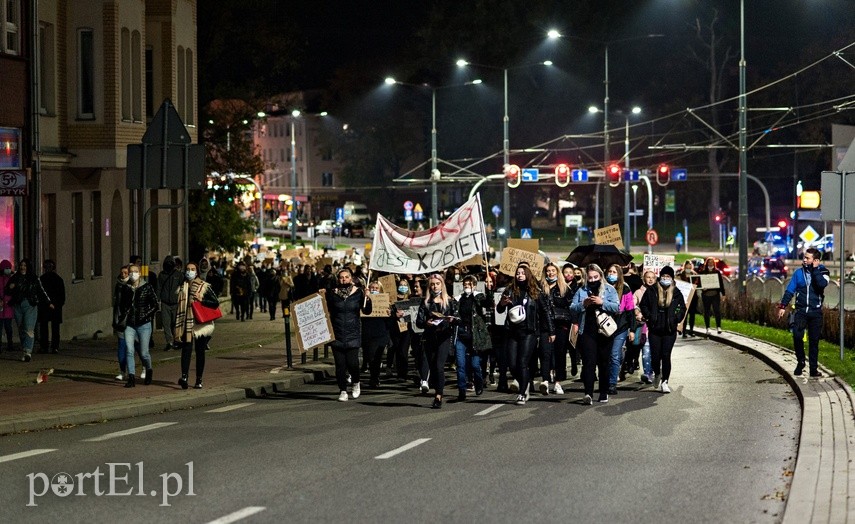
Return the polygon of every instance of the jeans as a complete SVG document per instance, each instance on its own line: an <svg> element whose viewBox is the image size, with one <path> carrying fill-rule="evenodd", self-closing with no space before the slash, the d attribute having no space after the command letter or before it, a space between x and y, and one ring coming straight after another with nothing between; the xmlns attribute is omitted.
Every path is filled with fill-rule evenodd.
<svg viewBox="0 0 855 524"><path fill-rule="evenodd" d="M0 327L2 327L2 331L0 331L0 346L2 346L2 335L4 331L6 335L7 345L7 350L11 350L12 346L13 336L12 322L13 318L6 318L4 319L0 319Z"/></svg>
<svg viewBox="0 0 855 524"><path fill-rule="evenodd" d="M661 380L667 381L669 379L671 370L671 353L677 336L676 334L660 335L650 332L649 336L652 358L652 370L658 375L660 375Z"/></svg>
<svg viewBox="0 0 855 524"><path fill-rule="evenodd" d="M121 373L124 374L127 368L127 345L124 336L123 332L118 340L117 356L120 368Z"/></svg>
<svg viewBox="0 0 855 524"><path fill-rule="evenodd" d="M467 384L467 372L474 372L474 382L476 389L482 389L484 384L481 365L481 356L476 352L471 351L471 342L467 343L459 339L455 343L456 364L457 370L457 384L459 392L465 392Z"/></svg>
<svg viewBox="0 0 855 524"><path fill-rule="evenodd" d="M616 334L612 340L610 358L609 386L616 386L623 359L623 347L626 340L627 340L629 331L627 330Z"/></svg>
<svg viewBox="0 0 855 524"><path fill-rule="evenodd" d="M578 358L575 355L575 349L569 343L569 333L571 325L563 323L556 323L556 338L553 344L553 366L555 374L554 379L557 382L565 381L567 378L567 358L568 348L572 353L571 357L574 367Z"/></svg>
<svg viewBox="0 0 855 524"><path fill-rule="evenodd" d="M151 369L152 365L149 349L152 331L152 321L137 327L127 326L125 332L125 340L128 348L134 347L135 342L138 338L140 346L140 354L142 362L146 370ZM132 351L128 351L127 360L127 371L129 375L135 375L135 359Z"/></svg>
<svg viewBox="0 0 855 524"><path fill-rule="evenodd" d="M33 351L34 341L34 334L38 311L36 306L32 306L25 298L21 304L16 305L13 310L15 322L19 329L19 333L21 341L22 349L26 354L31 355Z"/></svg>
<svg viewBox="0 0 855 524"><path fill-rule="evenodd" d="M363 366L367 366L370 374L369 381L371 385L379 385L380 379L380 370L383 359L384 349L386 346L386 339L382 338L373 338L363 337L362 344L364 358L364 362Z"/></svg>
<svg viewBox="0 0 855 524"><path fill-rule="evenodd" d="M394 364L396 371L396 375L398 379L403 380L407 378L408 368L408 359L411 340L411 335L409 329L408 331L399 333L393 340L392 345L388 351L387 362L387 366Z"/></svg>
<svg viewBox="0 0 855 524"><path fill-rule="evenodd" d="M557 335L555 342L549 342L549 337L548 333L545 333L540 336L539 352L540 362L540 368L541 378L543 382L553 382L552 373L555 367L555 356L554 358L555 347L557 343Z"/></svg>
<svg viewBox="0 0 855 524"><path fill-rule="evenodd" d="M643 373L649 377L652 373L651 349L650 345L649 336L642 349L642 363Z"/></svg>
<svg viewBox="0 0 855 524"><path fill-rule="evenodd" d="M808 356L810 373L816 372L818 365L818 347L822 326L822 313L818 311L809 313L799 312L796 313L796 324L792 329L794 350L799 364L803 365L805 361L804 342L804 335L805 329L807 329L809 350ZM805 327L800 327L801 323Z"/></svg>

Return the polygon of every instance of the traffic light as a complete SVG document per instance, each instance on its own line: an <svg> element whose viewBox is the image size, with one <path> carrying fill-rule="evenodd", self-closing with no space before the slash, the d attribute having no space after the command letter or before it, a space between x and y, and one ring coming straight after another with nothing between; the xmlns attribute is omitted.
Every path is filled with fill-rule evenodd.
<svg viewBox="0 0 855 524"><path fill-rule="evenodd" d="M721 214L722 213L716 213L716 214L714 217L716 223L721 223L723 218Z"/></svg>
<svg viewBox="0 0 855 524"><path fill-rule="evenodd" d="M566 164L559 164L555 169L555 181L557 186L562 188L568 186L570 181L571 172L570 167Z"/></svg>
<svg viewBox="0 0 855 524"><path fill-rule="evenodd" d="M661 186L666 186L670 182L671 176L671 168L666 164L660 164L657 170L657 183Z"/></svg>
<svg viewBox="0 0 855 524"><path fill-rule="evenodd" d="M788 222L787 221L782 219L777 222L777 225L781 231L785 231L786 230L788 226Z"/></svg>
<svg viewBox="0 0 855 524"><path fill-rule="evenodd" d="M621 180L622 170L620 164L614 163L609 165L606 171L606 178L608 182L611 187L616 187L620 184Z"/></svg>
<svg viewBox="0 0 855 524"><path fill-rule="evenodd" d="M519 166L514 164L506 164L504 167L504 173L507 181L507 185L512 188L515 188L519 186L521 182L521 170Z"/></svg>

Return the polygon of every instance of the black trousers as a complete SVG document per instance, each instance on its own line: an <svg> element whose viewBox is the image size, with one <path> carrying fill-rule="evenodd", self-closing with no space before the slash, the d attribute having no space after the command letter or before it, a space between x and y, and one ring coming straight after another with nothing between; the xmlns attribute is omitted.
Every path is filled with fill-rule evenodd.
<svg viewBox="0 0 855 524"><path fill-rule="evenodd" d="M669 380L671 369L671 354L678 334L659 335L651 331L648 335L650 343L652 370L665 381Z"/></svg>
<svg viewBox="0 0 855 524"><path fill-rule="evenodd" d="M391 366L394 364L396 371L396 375L398 379L403 380L407 378L408 370L408 361L411 338L411 333L408 329L406 332L400 332L397 336L393 337L392 345L388 351L387 358L387 366Z"/></svg>
<svg viewBox="0 0 855 524"><path fill-rule="evenodd" d="M332 347L336 373L337 384L340 391L346 391L347 387L347 373L350 372L352 384L358 384L360 381L359 348L345 348L333 342Z"/></svg>
<svg viewBox="0 0 855 524"><path fill-rule="evenodd" d="M796 322L792 329L794 350L796 354L798 362L803 366L805 361L804 340L804 333L806 329L808 333L808 343L809 351L808 356L810 372L816 372L818 365L818 348L822 327L822 315L821 311L813 311L809 313L799 312L796 313Z"/></svg>
<svg viewBox="0 0 855 524"><path fill-rule="evenodd" d="M196 360L196 378L201 379L204 373L205 361L205 355L208 343L211 338L210 336L194 337L193 342L185 342L181 343L181 372L183 377L189 374L190 362L192 354L195 348Z"/></svg>
<svg viewBox="0 0 855 524"><path fill-rule="evenodd" d="M39 320L39 343L41 351L47 352L48 348L51 350L59 350L60 332L60 322L53 320ZM48 324L50 324L50 338L48 338Z"/></svg>
<svg viewBox="0 0 855 524"><path fill-rule="evenodd" d="M606 395L609 387L609 379L611 363L611 357L612 339L596 333L592 334L586 331L578 335L577 344L582 360L582 370L581 377L583 382L585 394L593 397L595 373L599 375L599 395Z"/></svg>
<svg viewBox="0 0 855 524"><path fill-rule="evenodd" d="M716 294L711 296L702 295L702 298L704 310L704 317L705 327L709 330L710 322L710 315L712 311L714 314L717 328L721 329L721 323L720 294Z"/></svg>
<svg viewBox="0 0 855 524"><path fill-rule="evenodd" d="M688 308L687 323L687 330L684 326L684 334L688 333L694 335L695 317L697 313L698 305L698 298L696 294L690 303ZM719 307L718 319L720 326L720 309ZM708 320L707 323L708 326Z"/></svg>
<svg viewBox="0 0 855 524"><path fill-rule="evenodd" d="M535 332L509 329L507 333L507 341L505 346L509 364L513 365L514 373L514 377L519 383L519 388L520 394L526 394L531 378L530 365L537 343L537 336Z"/></svg>
<svg viewBox="0 0 855 524"><path fill-rule="evenodd" d="M363 338L363 352L365 363L367 364L370 375L369 381L373 385L379 384L380 378L380 370L386 344L386 339L382 338Z"/></svg>
<svg viewBox="0 0 855 524"><path fill-rule="evenodd" d="M555 373L554 380L558 382L567 380L567 355L569 350L571 354L571 361L574 368L577 364L578 358L576 351L569 342L569 334L571 326L562 322L556 322L556 338L553 344L553 368Z"/></svg>
<svg viewBox="0 0 855 524"><path fill-rule="evenodd" d="M423 341L426 357L429 365L430 375L429 382L434 389L436 395L443 395L445 383L445 374L444 367L451 350L451 337L440 339L436 339L432 337L423 337Z"/></svg>

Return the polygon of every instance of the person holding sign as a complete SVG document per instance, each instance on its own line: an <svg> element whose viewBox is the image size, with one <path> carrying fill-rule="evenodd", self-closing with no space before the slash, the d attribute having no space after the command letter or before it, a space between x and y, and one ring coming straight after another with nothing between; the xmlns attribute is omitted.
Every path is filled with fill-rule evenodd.
<svg viewBox="0 0 855 524"><path fill-rule="evenodd" d="M804 342L804 333L807 328L809 345L809 371L811 377L821 377L822 373L818 369L818 346L822 328L824 291L829 281L829 270L819 262L823 256L817 248L808 248L803 257L803 264L800 270L794 271L793 276L782 297L779 307L779 319L783 317L791 300L795 295L795 303L789 325L793 335L794 349L798 363L793 375L802 375L805 363Z"/></svg>
<svg viewBox="0 0 855 524"><path fill-rule="evenodd" d="M338 400L343 402L348 400L347 387L347 374L349 371L352 381L352 390L351 394L354 400L361 395L360 382L359 350L362 339L360 313L370 314L372 310L372 301L366 297L362 289L354 285L352 271L346 267L338 271L337 276L338 285L335 289L325 295L331 323L333 328L334 340L331 344L334 358L337 382L340 392Z"/></svg>
<svg viewBox="0 0 855 524"><path fill-rule="evenodd" d="M380 370L385 348L391 343L390 336L390 324L392 320L390 316L361 317L362 327L362 343L363 357L370 373L369 388L376 389L380 387ZM370 296L378 296L384 292L382 285L379 281L375 280L368 284L368 292ZM376 305L372 303L372 311Z"/></svg>
<svg viewBox="0 0 855 524"><path fill-rule="evenodd" d="M682 293L674 286L674 269L670 266L665 266L660 271L658 284L649 287L643 295L640 306L641 312L648 326L648 335L651 349L652 361L652 371L659 379L658 389L663 393L670 393L669 381L671 369L671 353L676 340L682 318L685 313L685 304Z"/></svg>
<svg viewBox="0 0 855 524"><path fill-rule="evenodd" d="M577 348L582 355L582 377L585 393L582 404L591 405L594 390L595 366L599 377L599 395L598 402L608 402L608 392L611 352L613 337L601 333L598 316L601 312L614 317L619 313L620 300L614 287L607 283L602 269L596 264L590 264L586 267L587 281L586 286L579 288L573 298L570 310L578 320Z"/></svg>
<svg viewBox="0 0 855 524"><path fill-rule="evenodd" d="M445 382L444 366L451 350L453 334L452 324L458 320L457 313L457 302L447 292L444 279L439 273L430 274L428 282L428 292L426 297L419 307L416 323L417 327L424 330L422 343L429 363L429 376L428 381L433 384L435 395L431 408L436 409L441 409Z"/></svg>
<svg viewBox="0 0 855 524"><path fill-rule="evenodd" d="M542 333L550 345L555 341L555 325L549 297L543 293L528 266L521 265L516 268L514 280L504 292L497 306L497 311L502 314L507 310L506 324L508 328L506 343L506 352L509 361L515 367L514 376L519 382L519 393L516 404L524 406L529 396L530 381L530 365L538 340L538 333ZM547 362L543 364L548 368L551 364Z"/></svg>
<svg viewBox="0 0 855 524"><path fill-rule="evenodd" d="M696 292L692 297L692 300L688 306L687 321L686 319L687 329L683 330L682 337L695 336L694 329L696 312L697 314L698 296ZM693 284L697 284L698 278L691 261L687 260L684 264L681 272L679 278L683 281Z"/></svg>
<svg viewBox="0 0 855 524"><path fill-rule="evenodd" d="M718 286L716 287L704 284L702 288L702 302L704 310L704 319L707 336L709 335L710 327L710 313L714 312L716 324L718 334L721 334L721 299L725 294L723 280L720 272L716 267L714 257L708 257L705 261L703 268L699 271L699 275L717 275Z"/></svg>

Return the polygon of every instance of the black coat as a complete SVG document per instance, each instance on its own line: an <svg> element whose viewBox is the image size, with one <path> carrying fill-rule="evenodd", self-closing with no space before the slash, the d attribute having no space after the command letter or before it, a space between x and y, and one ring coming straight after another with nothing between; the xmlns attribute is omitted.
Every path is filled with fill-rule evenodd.
<svg viewBox="0 0 855 524"><path fill-rule="evenodd" d="M660 285L656 284L647 289L644 294L639 305L642 315L646 322L649 332L662 336L673 335L677 334L677 325L682 320L686 310L685 302L682 293L674 287L672 299L670 305L665 308L660 308L658 303L659 299L658 292Z"/></svg>
<svg viewBox="0 0 855 524"><path fill-rule="evenodd" d="M63 279L54 270L41 275L40 280L42 287L48 298L48 301L39 301L38 314L39 321L50 321L62 323L62 309L66 301L66 293ZM53 310L48 306L54 305Z"/></svg>
<svg viewBox="0 0 855 524"><path fill-rule="evenodd" d="M436 318L432 313L438 313L445 317L456 317L458 314L458 306L457 302L453 297L449 297L446 307L444 309L441 304L437 303L430 299L428 303L421 301L418 312L416 322L417 327L424 330L423 338L426 342L434 345L438 345L448 340L450 340L453 334L453 327L449 322L445 321L438 326L429 322L432 318Z"/></svg>
<svg viewBox="0 0 855 524"><path fill-rule="evenodd" d="M150 284L143 282L136 289L128 284L121 284L118 294L119 296L119 315L124 319L127 326L138 327L152 321L158 309L159 302L155 292Z"/></svg>
<svg viewBox="0 0 855 524"><path fill-rule="evenodd" d="M369 298L366 302L366 296L361 288L357 288L351 294L344 298L333 292L326 293L326 301L335 340L332 346L345 349L359 348L362 341L362 334L360 312L370 314L372 310L372 304Z"/></svg>
<svg viewBox="0 0 855 524"><path fill-rule="evenodd" d="M49 299L44 290L38 277L31 273L22 274L21 272L14 272L6 283L5 294L11 297L10 305L15 306L21 304L23 300L27 300L31 306L37 306L43 302L48 303Z"/></svg>

